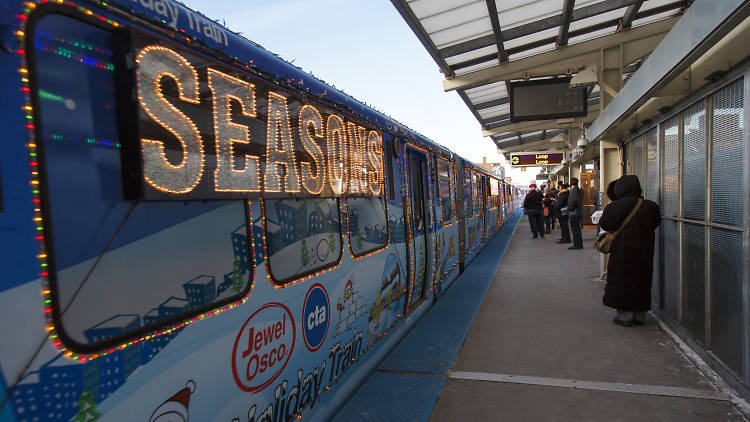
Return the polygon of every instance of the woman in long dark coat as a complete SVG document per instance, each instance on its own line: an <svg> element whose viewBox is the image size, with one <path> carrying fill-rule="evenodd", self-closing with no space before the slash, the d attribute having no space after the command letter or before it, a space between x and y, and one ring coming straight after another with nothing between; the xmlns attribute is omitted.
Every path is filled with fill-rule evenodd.
<svg viewBox="0 0 750 422"><path fill-rule="evenodd" d="M654 201L644 200L635 215L614 239L609 256L607 272L607 282L603 299L604 305L618 310L614 320L616 324L629 327L644 322L646 313L651 307L651 292L655 235L654 231L660 223L660 208ZM606 206L598 223L602 229L609 232L617 231L641 197L642 191L637 175L626 175L615 181L613 202Z"/></svg>

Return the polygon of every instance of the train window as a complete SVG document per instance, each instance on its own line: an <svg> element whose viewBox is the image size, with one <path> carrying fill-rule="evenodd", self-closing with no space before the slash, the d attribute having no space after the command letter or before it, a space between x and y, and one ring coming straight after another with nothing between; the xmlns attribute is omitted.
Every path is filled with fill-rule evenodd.
<svg viewBox="0 0 750 422"><path fill-rule="evenodd" d="M490 186L490 194L491 208L493 209L498 208L500 191L499 190L499 181L493 178L489 178Z"/></svg>
<svg viewBox="0 0 750 422"><path fill-rule="evenodd" d="M453 221L453 195L451 185L450 163L446 160L438 157L437 161L438 181L438 185L440 200L440 207L442 214L442 221L443 225L450 225Z"/></svg>
<svg viewBox="0 0 750 422"><path fill-rule="evenodd" d="M43 231L46 244L52 313L57 332L67 347L81 353L97 352L179 323L216 308L238 301L248 294L252 280L253 266L247 228L248 210L245 201L163 201L141 202L124 199L120 150L116 124L112 50L110 33L89 24L58 14L46 14L35 23L29 39L34 103L39 119L37 138L44 156L40 162L41 190L45 193Z"/></svg>
<svg viewBox="0 0 750 422"><path fill-rule="evenodd" d="M346 198L347 203L348 219L349 245L353 256L358 257L374 252L383 248L388 245L388 225L385 210L384 199L381 197L357 198Z"/></svg>
<svg viewBox="0 0 750 422"><path fill-rule="evenodd" d="M465 196L464 194L465 202L465 208L466 212L465 214L468 218L472 218L474 214L473 211L473 199L475 195L472 195L472 181L471 172L468 168L464 168L464 184Z"/></svg>
<svg viewBox="0 0 750 422"><path fill-rule="evenodd" d="M479 181L476 173L471 171L471 183L472 195L476 200L477 204L473 207L474 211L471 215L475 216L481 214L481 199L478 191L479 187L478 185Z"/></svg>
<svg viewBox="0 0 750 422"><path fill-rule="evenodd" d="M335 266L341 261L342 247L339 202L336 198L313 198L303 199L292 198L288 199L264 199L264 208L265 244L270 278L277 284L285 284L318 271Z"/></svg>

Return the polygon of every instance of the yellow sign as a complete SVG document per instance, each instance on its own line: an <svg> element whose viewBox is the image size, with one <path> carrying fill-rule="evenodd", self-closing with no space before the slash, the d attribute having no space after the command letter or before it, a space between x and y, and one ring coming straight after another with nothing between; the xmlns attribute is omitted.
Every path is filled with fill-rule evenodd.
<svg viewBox="0 0 750 422"><path fill-rule="evenodd" d="M520 160L518 156L513 156L512 159L512 164L517 165L515 164L519 164Z"/></svg>

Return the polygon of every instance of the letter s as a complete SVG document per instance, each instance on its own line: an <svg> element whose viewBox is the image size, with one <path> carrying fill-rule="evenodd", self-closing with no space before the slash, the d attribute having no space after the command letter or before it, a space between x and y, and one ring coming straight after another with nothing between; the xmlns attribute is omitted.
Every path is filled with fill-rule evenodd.
<svg viewBox="0 0 750 422"><path fill-rule="evenodd" d="M161 81L163 77L172 78L177 83L180 100L199 105L198 77L195 70L186 59L174 51L161 46L154 45L143 48L136 57L138 94L140 105L153 120L176 137L182 148L182 158L180 164L172 164L165 154L165 144L163 140L141 139L144 178L151 186L160 191L177 194L190 192L199 182L203 173L204 155L202 143L198 129L192 121L166 99L161 89Z"/></svg>

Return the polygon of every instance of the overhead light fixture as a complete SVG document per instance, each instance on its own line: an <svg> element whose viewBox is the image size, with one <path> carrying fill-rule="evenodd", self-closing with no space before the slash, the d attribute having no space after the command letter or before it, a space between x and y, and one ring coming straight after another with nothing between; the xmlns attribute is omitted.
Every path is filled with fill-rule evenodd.
<svg viewBox="0 0 750 422"><path fill-rule="evenodd" d="M582 148L588 145L589 141L583 136L582 136L578 139L577 146Z"/></svg>
<svg viewBox="0 0 750 422"><path fill-rule="evenodd" d="M596 65L592 65L585 68L581 70L575 75L571 79L569 84L571 88L576 88L587 87L592 86L596 84L598 80L598 70Z"/></svg>
<svg viewBox="0 0 750 422"><path fill-rule="evenodd" d="M565 142L565 135L561 133L558 133L558 134L551 138L550 137L550 142L555 143L561 142Z"/></svg>

